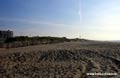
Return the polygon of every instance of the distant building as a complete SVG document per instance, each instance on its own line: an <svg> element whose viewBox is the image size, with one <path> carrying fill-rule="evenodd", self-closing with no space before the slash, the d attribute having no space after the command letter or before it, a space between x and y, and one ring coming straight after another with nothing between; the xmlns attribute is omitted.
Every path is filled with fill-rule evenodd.
<svg viewBox="0 0 120 78"><path fill-rule="evenodd" d="M14 37L13 36L13 31L8 30L6 31L0 30L0 42L2 42L6 40L8 38Z"/></svg>

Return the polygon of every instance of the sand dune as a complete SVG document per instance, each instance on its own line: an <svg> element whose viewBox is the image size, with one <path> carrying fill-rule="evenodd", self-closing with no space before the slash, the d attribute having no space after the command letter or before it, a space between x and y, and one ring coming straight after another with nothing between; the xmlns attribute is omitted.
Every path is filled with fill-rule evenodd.
<svg viewBox="0 0 120 78"><path fill-rule="evenodd" d="M106 42L64 42L65 43L49 44L48 44L33 46L24 47L7 49L0 49L0 78L120 78L120 51L119 47L120 48L119 44ZM108 76L88 76L87 73L93 73L97 72L106 73L104 72L113 73L117 73L117 75L115 77L114 75Z"/></svg>

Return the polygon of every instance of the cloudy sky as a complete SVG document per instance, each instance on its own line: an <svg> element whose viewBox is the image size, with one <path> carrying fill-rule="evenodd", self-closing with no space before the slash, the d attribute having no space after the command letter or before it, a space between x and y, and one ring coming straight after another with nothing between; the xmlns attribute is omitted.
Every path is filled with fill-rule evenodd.
<svg viewBox="0 0 120 78"><path fill-rule="evenodd" d="M38 36L64 36L70 38L75 38L80 36L83 38L91 39L96 40L120 40L120 34L119 36L120 30L120 21L119 23L120 17L120 0L0 0L0 29L5 30L9 29L14 31L15 35L19 35Z"/></svg>

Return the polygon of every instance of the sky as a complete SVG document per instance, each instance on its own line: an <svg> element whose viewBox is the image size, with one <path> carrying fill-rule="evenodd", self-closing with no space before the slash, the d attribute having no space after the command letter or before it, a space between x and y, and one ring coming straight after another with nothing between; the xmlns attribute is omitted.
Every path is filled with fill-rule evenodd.
<svg viewBox="0 0 120 78"><path fill-rule="evenodd" d="M9 30L7 29L14 31L14 35L17 36L23 35L24 36L56 36L60 37L77 38L81 37L82 38L96 40L120 40L120 35L119 37L120 29L120 21L119 23L120 17L120 4L119 6L120 0L0 0L0 30Z"/></svg>

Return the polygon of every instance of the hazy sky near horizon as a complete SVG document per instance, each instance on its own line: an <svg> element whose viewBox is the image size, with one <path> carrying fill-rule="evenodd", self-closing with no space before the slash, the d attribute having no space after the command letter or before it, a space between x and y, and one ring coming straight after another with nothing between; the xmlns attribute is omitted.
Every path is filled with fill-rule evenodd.
<svg viewBox="0 0 120 78"><path fill-rule="evenodd" d="M9 29L13 30L15 34L15 35L19 35L40 36L63 36L71 38L75 38L80 36L83 38L98 40L120 40L120 35L119 37L120 29L120 21L119 23L120 17L120 0L0 0L0 29L4 30Z"/></svg>

